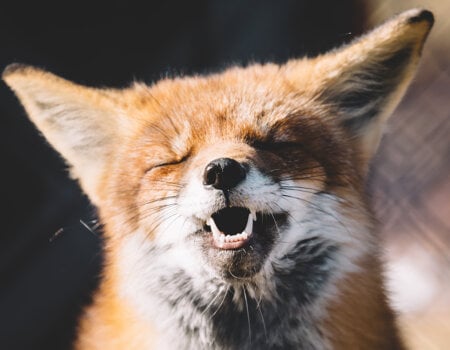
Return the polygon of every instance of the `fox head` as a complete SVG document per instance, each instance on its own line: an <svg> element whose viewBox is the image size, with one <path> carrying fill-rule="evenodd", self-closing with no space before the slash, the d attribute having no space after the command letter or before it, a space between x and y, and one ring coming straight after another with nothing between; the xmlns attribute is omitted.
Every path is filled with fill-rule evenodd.
<svg viewBox="0 0 450 350"><path fill-rule="evenodd" d="M149 86L138 83L126 89L95 89L78 85L38 69L21 65L11 65L3 72L3 78L17 95L32 120L48 141L67 161L73 175L96 206L105 228L107 254L116 255L117 278L134 282L135 289L150 290L154 284L184 286L175 281L191 278L190 289L210 289L208 284L196 285L197 281L215 281L224 288L245 284L256 288L283 298L283 288L290 289L293 283L303 291L305 299L312 300L317 289L329 278L357 268L358 259L376 250L371 221L362 194L369 160L376 150L387 118L392 113L413 77L425 39L433 22L431 12L411 9L351 43L315 58L293 59L284 64L257 64L242 68L234 67L213 75L166 79Z"/></svg>

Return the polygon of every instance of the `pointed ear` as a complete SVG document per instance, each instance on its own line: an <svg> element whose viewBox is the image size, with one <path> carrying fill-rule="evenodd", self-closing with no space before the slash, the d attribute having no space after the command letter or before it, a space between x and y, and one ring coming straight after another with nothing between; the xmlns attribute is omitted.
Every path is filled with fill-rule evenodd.
<svg viewBox="0 0 450 350"><path fill-rule="evenodd" d="M114 106L113 92L108 90L93 89L74 84L47 72L28 66L14 64L7 67L2 76L4 80L16 94L23 105L31 120L44 135L48 141L67 161L71 168L72 175L80 180L81 186L94 203L98 203L98 187L109 160L114 150L114 146L117 142L121 121Z"/></svg>
<svg viewBox="0 0 450 350"><path fill-rule="evenodd" d="M317 98L327 105L340 122L358 141L366 164L375 152L381 137L384 124L404 94L414 75L418 64L424 42L434 22L432 12L420 9L414 9L405 12L390 20L369 33L346 46L319 57L311 61L313 73L309 76L314 80L314 86L319 86L315 93Z"/></svg>

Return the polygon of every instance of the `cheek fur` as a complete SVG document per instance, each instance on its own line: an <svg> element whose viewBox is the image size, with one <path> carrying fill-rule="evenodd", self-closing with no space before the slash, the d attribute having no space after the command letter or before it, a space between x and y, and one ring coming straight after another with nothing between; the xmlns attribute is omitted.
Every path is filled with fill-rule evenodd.
<svg viewBox="0 0 450 350"><path fill-rule="evenodd" d="M136 200L137 209L139 214L139 219L146 230L152 236L164 226L166 226L168 221L177 216L177 201L179 193L183 185L181 182L184 164L175 164L171 165L160 166L147 172L140 182L139 193Z"/></svg>

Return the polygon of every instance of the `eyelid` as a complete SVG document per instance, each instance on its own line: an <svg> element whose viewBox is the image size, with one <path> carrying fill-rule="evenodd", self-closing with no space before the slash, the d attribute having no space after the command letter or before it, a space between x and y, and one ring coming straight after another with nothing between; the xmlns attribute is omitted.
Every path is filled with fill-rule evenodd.
<svg viewBox="0 0 450 350"><path fill-rule="evenodd" d="M270 151L278 150L291 147L299 147L300 143L299 142L287 141L256 141L252 143L253 147L264 150L272 150Z"/></svg>
<svg viewBox="0 0 450 350"><path fill-rule="evenodd" d="M177 164L174 162L165 162L167 163L162 163L152 166L150 170L153 169L166 166Z"/></svg>
<svg viewBox="0 0 450 350"><path fill-rule="evenodd" d="M190 154L187 154L178 160L170 161L162 163L161 163L154 165L149 169L148 169L149 171L153 169L162 167L166 166L175 165L185 162L188 159L189 155Z"/></svg>

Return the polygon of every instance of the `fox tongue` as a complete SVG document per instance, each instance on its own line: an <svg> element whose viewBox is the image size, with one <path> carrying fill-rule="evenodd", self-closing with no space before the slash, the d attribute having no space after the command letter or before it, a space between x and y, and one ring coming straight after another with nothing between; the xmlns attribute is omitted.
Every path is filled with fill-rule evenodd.
<svg viewBox="0 0 450 350"><path fill-rule="evenodd" d="M246 226L242 233L230 235L225 234L219 230L213 218L212 217L208 220L207 224L211 227L213 242L216 248L228 250L229 249L237 249L243 246L249 239L252 234L253 230L253 217L255 216L250 213L248 217Z"/></svg>

